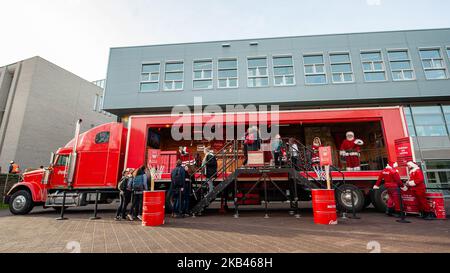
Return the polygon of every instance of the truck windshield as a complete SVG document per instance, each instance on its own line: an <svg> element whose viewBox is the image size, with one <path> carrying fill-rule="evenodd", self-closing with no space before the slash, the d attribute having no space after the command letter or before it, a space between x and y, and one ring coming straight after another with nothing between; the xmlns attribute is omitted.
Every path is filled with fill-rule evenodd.
<svg viewBox="0 0 450 273"><path fill-rule="evenodd" d="M67 161L68 159L68 155L59 155L55 163L55 166L66 166Z"/></svg>

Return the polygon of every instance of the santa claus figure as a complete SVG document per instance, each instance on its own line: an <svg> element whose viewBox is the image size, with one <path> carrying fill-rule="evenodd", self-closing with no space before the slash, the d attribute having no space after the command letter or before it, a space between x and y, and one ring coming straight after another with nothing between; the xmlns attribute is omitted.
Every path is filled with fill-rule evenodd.
<svg viewBox="0 0 450 273"><path fill-rule="evenodd" d="M177 154L178 159L179 159L183 162L190 161L190 155L188 151L187 147L183 146L180 146Z"/></svg>
<svg viewBox="0 0 450 273"><path fill-rule="evenodd" d="M379 190L382 183L384 182L385 187L388 193L387 208L386 214L389 216L397 216L400 209L400 200L398 190L399 187L406 192L407 188L403 184L400 177L398 170L397 171L398 164L395 162L387 165L385 169L381 172L375 185L373 188L375 190Z"/></svg>
<svg viewBox="0 0 450 273"><path fill-rule="evenodd" d="M312 149L312 164L313 166L320 165L320 160L319 151L320 147L322 147L321 139L319 137L315 137L313 141L313 143L311 147Z"/></svg>
<svg viewBox="0 0 450 273"><path fill-rule="evenodd" d="M409 181L406 182L407 185L411 190L417 201L418 208L421 213L422 217L426 220L433 220L436 216L432 211L428 203L426 196L426 185L425 185L423 172L417 164L413 162L408 162L407 164L409 171Z"/></svg>
<svg viewBox="0 0 450 273"><path fill-rule="evenodd" d="M325 180L325 177L324 172L320 164L320 158L319 151L320 147L324 147L323 146L319 137L315 137L313 141L313 143L311 147L312 151L311 159L312 167L316 174L319 180Z"/></svg>
<svg viewBox="0 0 450 273"><path fill-rule="evenodd" d="M350 131L346 133L346 138L342 143L340 149L340 154L343 159L346 163L346 170L349 171L359 171L361 170L360 161L360 156L361 146L365 144L364 143L363 141L359 139L355 139L355 137L354 133Z"/></svg>

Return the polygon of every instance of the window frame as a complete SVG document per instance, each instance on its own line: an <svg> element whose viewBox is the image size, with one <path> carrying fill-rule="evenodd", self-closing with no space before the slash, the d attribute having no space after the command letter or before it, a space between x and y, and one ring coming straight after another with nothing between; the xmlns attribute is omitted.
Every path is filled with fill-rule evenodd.
<svg viewBox="0 0 450 273"><path fill-rule="evenodd" d="M295 86L296 84L296 78L295 63L295 59L293 55L294 54L275 54L277 55L272 55L271 59L272 61L273 81L273 86L278 87L288 87ZM280 67L292 67L293 71L294 72L290 75L283 75L283 79L285 82L286 76L292 76L293 78L293 83L291 84L281 84L283 85L276 84L276 77L282 77L280 76L275 75L275 67L279 68ZM290 57L292 61L292 65L285 65L279 66L281 65L275 66L274 61L275 58L287 58L285 57Z"/></svg>
<svg viewBox="0 0 450 273"><path fill-rule="evenodd" d="M140 80L139 89L139 93L150 93L157 92L161 91L161 72L162 68L161 65L161 61L148 61L150 62L145 62L141 63ZM157 64L159 65L159 69L158 71L159 75L158 77L158 81L150 81L152 80L144 81L142 79L142 74L146 74L142 72L142 69L144 65L154 65ZM157 90L147 91L142 91L142 84L146 84L144 83L158 83L158 87ZM152 74L150 73L145 73L150 75Z"/></svg>
<svg viewBox="0 0 450 273"><path fill-rule="evenodd" d="M109 131L102 131L98 133L97 133L94 138L94 143L98 145L107 144L109 144L111 137L111 132ZM106 134L107 136L107 141L105 142L101 142L97 140L100 135L101 134Z"/></svg>
<svg viewBox="0 0 450 273"><path fill-rule="evenodd" d="M449 78L446 61L445 62L445 58L442 54L442 49L440 46L435 46L437 47L420 47L418 48L418 52L419 58L421 63L425 78L427 81L444 80L448 80ZM424 64L424 60L431 60L429 59L422 59L421 52L421 51L425 51L428 50L439 50L440 56L441 54L441 59L443 63L444 66L440 68L425 68ZM427 76L427 75L426 71L432 71L435 70L444 70L445 78L439 79L429 79ZM434 64L434 60L436 59L431 59L433 62Z"/></svg>
<svg viewBox="0 0 450 273"><path fill-rule="evenodd" d="M412 105L410 106L416 137L446 137L450 136L450 132L448 132L447 128L445 115L443 110L442 105ZM439 127L443 128L444 134L437 135L433 135L429 134L424 135L420 132L423 132L422 128L426 127ZM430 123L430 119L427 119L427 123L423 123L423 121L420 121L419 118L421 116L435 116L441 118L441 124ZM413 110L420 108L434 108L438 109L435 114L432 112L418 113Z"/></svg>
<svg viewBox="0 0 450 273"><path fill-rule="evenodd" d="M205 58L201 59L193 59L192 64L192 90L213 90L214 88L214 59L212 58ZM207 78L195 79L195 72L198 71L205 71L204 69L200 70L196 70L195 67L194 68L196 62L207 62L205 61L210 61L211 63L211 70L210 68L211 74L211 78ZM206 80L210 80L212 84L211 88L195 88L195 82L198 81L208 81Z"/></svg>
<svg viewBox="0 0 450 273"><path fill-rule="evenodd" d="M54 167L66 167L69 161L70 155L68 154L58 154L53 164ZM61 165L57 163L59 162L61 158L66 158L66 161L64 165Z"/></svg>
<svg viewBox="0 0 450 273"><path fill-rule="evenodd" d="M388 82L389 80L384 53L382 49L371 49L367 50L360 50L360 59L362 67L363 76L365 84L366 83L373 83ZM364 63L369 62L369 61L363 61L362 55L365 53L377 53L379 52L381 56L381 61L383 66L383 70L380 70L366 71L364 67ZM381 73L379 72L384 72L385 78L386 79L382 80L368 81L366 78L366 73ZM370 61L373 65L374 61Z"/></svg>
<svg viewBox="0 0 450 273"><path fill-rule="evenodd" d="M386 49L387 55L387 59L389 63L389 67L391 72L392 80L396 82L410 81L414 81L417 80L416 72L415 70L410 51L408 48L388 48L390 49ZM406 51L408 58L409 59L391 61L389 54L389 53L394 52L404 52L402 51ZM406 62L407 60L410 64L411 69L403 69L399 70L397 69L393 69L392 64L392 62ZM405 71L411 71L413 75L413 79L405 79L404 74ZM395 79L394 74L394 72L401 72L403 77L403 79Z"/></svg>
<svg viewBox="0 0 450 273"><path fill-rule="evenodd" d="M219 57L217 60L217 65L216 63L217 71L217 82L216 80L217 85L217 89L235 89L239 88L239 58L237 57ZM219 76L219 72L220 70L219 65L220 61L226 61L229 60L227 61L234 60L236 61L236 70L237 74L236 78L237 85L234 87L229 86L225 87L220 87L220 80L223 80L226 79L228 83L229 81L229 79L233 79L235 78L226 77L228 78L222 78ZM232 70L230 69L221 69L224 70Z"/></svg>
<svg viewBox="0 0 450 273"><path fill-rule="evenodd" d="M326 85L329 83L328 80L327 70L326 65L326 61L325 52L313 52L309 53L303 53L302 55L303 69L304 75L305 85L309 85L313 86L318 85ZM307 73L306 70L306 66L310 66L312 65L310 64L305 64L305 57L315 56L319 56L317 55L322 55L323 63L322 63L324 71L321 73L313 72L315 73ZM320 75L324 75L325 77L325 82L323 83L308 83L307 80L308 76L317 76ZM314 72L316 69L316 65L321 65L318 63L312 64L313 68Z"/></svg>
<svg viewBox="0 0 450 273"><path fill-rule="evenodd" d="M331 51L333 52L328 52L328 57L330 66L331 82L333 84L349 84L354 83L356 82L355 78L355 74L354 72L352 56L350 51ZM341 76L349 73L339 72L333 72L332 67L333 64L338 64L336 65L343 64L350 64L351 69L352 81L336 82L334 80L333 75L336 74L340 74ZM344 54L348 54L349 58L349 62L337 63L332 63L331 56L334 55L342 55Z"/></svg>
<svg viewBox="0 0 450 273"><path fill-rule="evenodd" d="M269 56L267 55L262 55L260 56L248 56L246 57L247 61L246 63L247 67L247 88L265 88L270 87L270 81L269 60ZM266 76L250 76L249 73L249 68L250 70L249 64L249 60L252 59L261 59L264 58L266 59L266 66L267 72ZM249 84L249 80L252 79L256 79L259 78L267 78L267 85L265 86L250 86ZM251 67L259 69L261 67L257 66L259 67Z"/></svg>
<svg viewBox="0 0 450 273"><path fill-rule="evenodd" d="M164 63L164 77L163 86L162 90L165 92L170 92L183 91L185 86L185 63L184 59L180 59L182 60L166 60ZM168 80L166 80L166 77L167 73L175 73L177 72L181 72L183 73L183 77L181 81L182 83L182 87L179 89L166 89L166 82L168 82ZM166 65L169 64L173 64L176 63L181 63L183 64L183 68L182 71L171 71L167 72L166 69ZM176 82L180 82L175 80L171 80L169 81L173 83Z"/></svg>

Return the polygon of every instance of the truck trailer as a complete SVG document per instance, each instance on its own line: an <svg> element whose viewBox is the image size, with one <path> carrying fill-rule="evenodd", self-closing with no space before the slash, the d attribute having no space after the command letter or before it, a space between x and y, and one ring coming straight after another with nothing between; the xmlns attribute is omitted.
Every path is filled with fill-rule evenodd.
<svg viewBox="0 0 450 273"><path fill-rule="evenodd" d="M236 211L239 206L284 201L290 201L292 208L298 208L298 201L311 201L311 189L325 187L324 182L311 167L311 145L314 137L321 137L323 145L331 146L333 153L333 164L330 175L335 189L338 207L342 210L352 210L352 198L355 209L359 212L372 203L379 211L385 211L387 196L386 190L371 191L380 172L388 162L397 162L396 140L409 138L403 107L387 107L320 109L267 112L269 127L276 126L282 138L294 140L298 148L299 162L294 166L287 155L283 165L278 167L268 164L249 167L244 164L243 137L234 130L233 138L213 139L198 138L175 140L171 131L181 116L170 114L131 115L124 123L108 123L79 134L80 122L78 122L74 139L53 154L48 168L22 173L22 179L6 194L4 202L9 204L11 213L19 215L27 214L36 206L61 210L64 195L64 207L77 207L95 203L109 203L118 198L117 185L124 168L156 167L155 190L170 190L170 173L180 156L179 147L187 147L188 152L183 156L186 164L193 164L195 154L202 154L204 147L210 147L216 155L218 166L217 173L210 179L205 178L203 166L193 167L193 183L191 195L192 212L199 214L218 198L224 202L233 201ZM212 115L208 113L183 115L183 123L188 125L193 135L197 133L196 124L222 123L229 127L251 126L248 112L233 112ZM353 131L364 143L361 153L361 171L347 171L339 155L340 142L345 139L346 131ZM401 178L407 178L407 168L399 168ZM205 189L207 182L213 182L214 188L211 192ZM271 115L276 114L277 120L272 124ZM168 196L166 208L171 208Z"/></svg>

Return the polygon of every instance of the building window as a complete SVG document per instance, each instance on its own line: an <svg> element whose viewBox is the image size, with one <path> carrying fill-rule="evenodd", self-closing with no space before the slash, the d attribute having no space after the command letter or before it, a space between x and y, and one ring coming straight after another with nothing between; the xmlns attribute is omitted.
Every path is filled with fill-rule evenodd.
<svg viewBox="0 0 450 273"><path fill-rule="evenodd" d="M327 82L324 59L323 54L319 54L315 55L304 55L303 58L304 63L305 83L308 84L326 84Z"/></svg>
<svg viewBox="0 0 450 273"><path fill-rule="evenodd" d="M411 107L412 112L414 120L417 136L421 137L432 136L448 136L445 123L441 108L440 106L422 106L420 107Z"/></svg>
<svg viewBox="0 0 450 273"><path fill-rule="evenodd" d="M447 50L447 55L449 59L450 62L450 47L447 47L446 52Z"/></svg>
<svg viewBox="0 0 450 273"><path fill-rule="evenodd" d="M168 91L179 90L183 90L184 82L184 62L182 61L177 61L175 62L167 62L165 65L165 73L164 90Z"/></svg>
<svg viewBox="0 0 450 273"><path fill-rule="evenodd" d="M143 64L142 67L141 72L141 76L140 91L143 92L148 92L159 91L160 85L159 87L160 77L160 63L149 63L147 64Z"/></svg>
<svg viewBox="0 0 450 273"><path fill-rule="evenodd" d="M220 59L218 62L218 87L221 88L237 88L238 86L238 62L236 58L232 58L234 59Z"/></svg>
<svg viewBox="0 0 450 273"><path fill-rule="evenodd" d="M279 56L277 57L273 57L273 63L274 85L276 86L286 86L295 85L295 75L292 56Z"/></svg>
<svg viewBox="0 0 450 273"><path fill-rule="evenodd" d="M331 68L332 76L332 82L335 83L349 83L354 82L354 78L352 65L350 55L349 53L331 53L329 57L330 57Z"/></svg>
<svg viewBox="0 0 450 273"><path fill-rule="evenodd" d="M447 79L445 62L442 56L441 51L438 47L437 49L420 49L420 55L425 74L426 79L430 80L443 79Z"/></svg>
<svg viewBox="0 0 450 273"><path fill-rule="evenodd" d="M450 186L450 160L430 160L426 162L427 169L426 172L428 185L430 188L441 189L442 187L445 197L450 195L449 185Z"/></svg>
<svg viewBox="0 0 450 273"><path fill-rule="evenodd" d="M414 127L414 123L412 117L411 108L409 107L404 107L405 119L406 119L409 133L410 136L415 137L416 135Z"/></svg>
<svg viewBox="0 0 450 273"><path fill-rule="evenodd" d="M392 73L393 81L415 80L415 75L411 60L409 54L408 50L389 50L388 53L388 57Z"/></svg>
<svg viewBox="0 0 450 273"><path fill-rule="evenodd" d="M196 89L212 89L213 87L213 61L211 60L197 60L193 62L193 88Z"/></svg>
<svg viewBox="0 0 450 273"><path fill-rule="evenodd" d="M450 105L444 105L443 107L442 105L445 121L446 121L447 129L450 136Z"/></svg>
<svg viewBox="0 0 450 273"><path fill-rule="evenodd" d="M364 77L366 82L370 82L385 81L387 80L384 61L381 51L373 51L369 52L361 52L361 59L363 67Z"/></svg>
<svg viewBox="0 0 450 273"><path fill-rule="evenodd" d="M248 87L267 87L269 84L269 78L268 69L267 58L265 57L259 57L257 58L248 58L247 63L248 61Z"/></svg>

